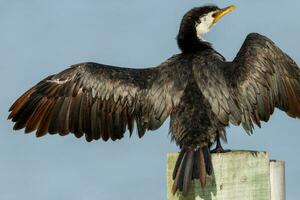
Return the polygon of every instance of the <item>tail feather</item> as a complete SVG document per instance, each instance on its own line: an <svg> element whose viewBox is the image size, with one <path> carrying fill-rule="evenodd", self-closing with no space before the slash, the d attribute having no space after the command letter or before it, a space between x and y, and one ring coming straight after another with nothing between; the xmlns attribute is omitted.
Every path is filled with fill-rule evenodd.
<svg viewBox="0 0 300 200"><path fill-rule="evenodd" d="M198 168L199 180L202 188L204 188L206 184L206 165L205 158L202 148L200 151L199 149L198 163L197 161Z"/></svg>
<svg viewBox="0 0 300 200"><path fill-rule="evenodd" d="M182 192L184 196L185 195L188 193L190 185L192 180L192 176L194 161L194 152L192 151L188 151L187 154L186 160L186 165L185 165L186 167L184 171L183 184L183 188Z"/></svg>
<svg viewBox="0 0 300 200"><path fill-rule="evenodd" d="M192 179L199 179L200 175L199 177L200 174L199 173L199 168L200 170L198 163L199 165L199 162L194 162L193 168L193 172ZM194 154L194 160L196 160L194 161L199 160L199 152L201 151L195 151Z"/></svg>
<svg viewBox="0 0 300 200"><path fill-rule="evenodd" d="M172 188L172 192L173 196L175 194L177 190L181 188L181 192L182 190L182 178L181 178L183 175L184 170L183 167L184 169L184 164L186 159L185 158L186 156L184 152L182 157L180 161L178 162L178 159L177 162L181 164L179 164L179 166L175 176L175 178L173 178L174 182Z"/></svg>
<svg viewBox="0 0 300 200"><path fill-rule="evenodd" d="M181 152L180 152L178 157L174 168L172 177L173 179L174 180L176 176L178 170L182 160L185 153L185 150L183 149L182 148Z"/></svg>
<svg viewBox="0 0 300 200"><path fill-rule="evenodd" d="M176 162L175 167L173 173L173 180L174 180L172 188L172 192L173 196L178 190L185 196L187 195L193 179L199 179L202 188L204 188L206 184L206 175L211 175L213 170L209 148L206 145L205 147L193 149L191 148L183 148L180 153Z"/></svg>
<svg viewBox="0 0 300 200"><path fill-rule="evenodd" d="M212 167L211 158L210 151L208 147L206 147L202 148L203 152L202 150L203 154L205 163L206 171L208 175L211 175L213 170Z"/></svg>

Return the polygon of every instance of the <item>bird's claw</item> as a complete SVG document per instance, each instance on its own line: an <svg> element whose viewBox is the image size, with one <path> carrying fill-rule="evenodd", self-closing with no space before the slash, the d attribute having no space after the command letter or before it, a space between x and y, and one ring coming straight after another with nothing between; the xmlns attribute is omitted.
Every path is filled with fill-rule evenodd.
<svg viewBox="0 0 300 200"><path fill-rule="evenodd" d="M222 147L216 147L216 148L210 151L210 153L224 153L231 152L231 150L229 149L224 150Z"/></svg>

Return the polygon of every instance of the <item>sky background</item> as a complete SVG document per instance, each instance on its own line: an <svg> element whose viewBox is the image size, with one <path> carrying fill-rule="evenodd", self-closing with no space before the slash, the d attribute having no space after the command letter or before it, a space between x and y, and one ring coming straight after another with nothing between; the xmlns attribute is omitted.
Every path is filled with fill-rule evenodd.
<svg viewBox="0 0 300 200"><path fill-rule="evenodd" d="M300 31L299 18L300 1L293 0L279 1L267 0L211 1L191 0L187 1L179 0L58 0L54 1L30 0L25 1L9 0L0 0L0 114L0 199L7 200L26 199L35 200L69 199L78 200L157 199L161 200L166 199L166 153L179 150L175 144L170 142L168 131L169 120L158 130L147 134L140 140L136 135L131 138L126 137L118 142L110 142L97 141L88 143L83 139L77 139L72 135L61 137L57 135L38 139L32 134L28 135L22 134L23 131L12 131L13 124L6 120L9 107L16 98L37 82L50 74L58 73L72 64L88 61L120 66L135 67L155 66L179 51L175 41L181 18L189 9L208 3L217 3L220 8L236 3L237 8L234 12L224 17L205 38L214 44L215 48L229 60L234 57L248 33L258 32L269 37L296 61L300 64ZM249 137L241 128L232 126L227 129L229 143L224 147L232 149L268 150L271 158L286 161L286 180L287 200L299 200L300 156L300 121L287 117L284 113L277 110L268 123L264 123L261 129L256 129L253 136Z"/></svg>

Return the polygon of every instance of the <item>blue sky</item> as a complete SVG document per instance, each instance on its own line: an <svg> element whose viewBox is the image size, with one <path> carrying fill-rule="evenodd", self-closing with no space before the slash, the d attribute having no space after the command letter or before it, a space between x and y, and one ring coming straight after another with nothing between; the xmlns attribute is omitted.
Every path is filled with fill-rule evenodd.
<svg viewBox="0 0 300 200"><path fill-rule="evenodd" d="M204 1L154 0L150 1L140 0L117 0L113 1L97 0L72 0L41 1L37 0L19 1L15 0L7 1L1 0L0 5L0 56L1 60L0 67L0 131L0 199L10 200L21 199L39 200L65 199L82 200L104 199L108 200L125 199L166 199L166 153L179 150L175 144L171 143L168 134L168 120L159 130L147 133L141 141L136 136L116 142L107 142L97 141L89 143L71 136L48 136L38 139L31 135L22 134L22 131L12 131L13 124L6 120L9 107L18 96L47 75L59 72L72 64L87 61L130 67L139 67L156 66L172 55L179 52L175 40L181 18L188 9L208 3L217 3L220 8L236 3L237 8L234 12L223 18L205 38L214 44L215 48L229 60L235 56L247 34L251 32L258 32L269 37L296 61L300 64L300 39L299 12L300 2L289 0L283 1L260 0L246 1ZM229 142L226 147L232 149L247 149L268 151L272 159L286 160L287 200L299 199L298 179L300 179L299 140L300 123L277 110L268 123L264 123L262 129L256 129L253 136L249 137L241 128L232 126L227 129Z"/></svg>

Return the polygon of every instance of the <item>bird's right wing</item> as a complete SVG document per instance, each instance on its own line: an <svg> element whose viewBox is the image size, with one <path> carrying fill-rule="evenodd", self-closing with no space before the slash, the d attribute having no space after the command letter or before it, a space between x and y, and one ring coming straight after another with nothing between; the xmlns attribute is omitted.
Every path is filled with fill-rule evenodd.
<svg viewBox="0 0 300 200"><path fill-rule="evenodd" d="M139 69L122 68L93 63L85 63L74 65L67 69L55 75L49 76L30 89L25 93L11 106L9 118L15 123L14 129L21 129L25 127L25 132L31 132L36 130L36 136L42 136L47 133L65 135L71 132L77 137L85 136L87 141L96 140L101 138L106 141L110 138L113 140L122 138L127 127L131 134L136 120L139 137L143 136L146 130L154 130L160 127L170 113L173 107L179 101L185 86L184 82L179 83L180 79L173 71L176 66L176 57L173 57L155 68Z"/></svg>

